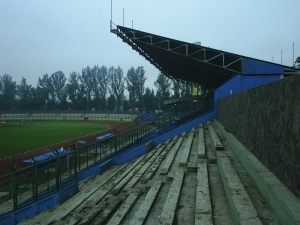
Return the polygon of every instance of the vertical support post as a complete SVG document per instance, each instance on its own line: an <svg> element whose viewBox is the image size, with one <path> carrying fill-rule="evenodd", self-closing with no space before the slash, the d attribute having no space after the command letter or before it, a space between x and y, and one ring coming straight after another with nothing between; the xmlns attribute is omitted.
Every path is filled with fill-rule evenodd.
<svg viewBox="0 0 300 225"><path fill-rule="evenodd" d="M34 165L34 175L33 182L34 196L33 194L34 199L38 200L38 168L36 162Z"/></svg>
<svg viewBox="0 0 300 225"><path fill-rule="evenodd" d="M224 67L225 66L224 59L225 55L224 57L224 53L222 53L223 66Z"/></svg>
<svg viewBox="0 0 300 225"><path fill-rule="evenodd" d="M13 171L13 207L15 211L17 208L17 171Z"/></svg>
<svg viewBox="0 0 300 225"><path fill-rule="evenodd" d="M190 54L188 52L188 45L185 45L186 49L186 55Z"/></svg>
<svg viewBox="0 0 300 225"><path fill-rule="evenodd" d="M59 154L57 154L56 163L56 190L59 191L60 185L60 168L61 170L60 165L60 159Z"/></svg>
<svg viewBox="0 0 300 225"><path fill-rule="evenodd" d="M77 174L78 170L77 170L78 156L78 152L77 148L74 152L74 156L72 157L75 157L74 162L74 168L75 178L77 181Z"/></svg>
<svg viewBox="0 0 300 225"><path fill-rule="evenodd" d="M293 44L293 66L295 67L294 52L294 41Z"/></svg>

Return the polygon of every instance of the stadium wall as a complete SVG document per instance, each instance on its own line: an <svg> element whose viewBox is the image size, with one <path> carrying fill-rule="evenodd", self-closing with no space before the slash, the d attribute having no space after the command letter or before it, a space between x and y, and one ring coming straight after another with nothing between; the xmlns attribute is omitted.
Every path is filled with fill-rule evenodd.
<svg viewBox="0 0 300 225"><path fill-rule="evenodd" d="M295 75L288 78L242 92L238 93L222 98L218 102L218 118L225 128L241 141L271 172L299 198L300 198L300 75Z"/></svg>

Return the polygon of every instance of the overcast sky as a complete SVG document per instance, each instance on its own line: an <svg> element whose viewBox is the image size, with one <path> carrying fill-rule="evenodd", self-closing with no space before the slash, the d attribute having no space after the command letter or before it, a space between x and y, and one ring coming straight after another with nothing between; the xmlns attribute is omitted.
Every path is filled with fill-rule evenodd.
<svg viewBox="0 0 300 225"><path fill-rule="evenodd" d="M38 78L46 73L50 75L57 71L61 71L68 77L71 72L81 72L82 68L96 65L109 67L114 66L123 68L125 77L130 67L144 66L148 79L145 86L152 87L159 71L130 47L110 32L109 22L111 17L111 0L0 0L0 75L9 74L19 84L22 77L26 78L28 83L36 86ZM205 0L150 0L146 1L138 0L113 0L113 22L118 25L123 25L123 8L125 12L124 26L131 27L135 29L191 43L200 41L202 45L213 48L263 60L277 63L281 63L281 50L282 52L282 64L289 66L293 65L293 41L295 45L295 58L300 55L300 0Z"/></svg>

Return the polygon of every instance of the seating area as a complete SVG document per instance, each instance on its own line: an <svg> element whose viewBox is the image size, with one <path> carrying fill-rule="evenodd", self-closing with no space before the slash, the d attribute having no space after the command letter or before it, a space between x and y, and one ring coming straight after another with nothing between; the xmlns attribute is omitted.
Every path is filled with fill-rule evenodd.
<svg viewBox="0 0 300 225"><path fill-rule="evenodd" d="M110 121L134 121L138 116L139 115L125 114L114 114L106 113L108 114L94 113L6 113L4 114L0 114L0 120L14 120L18 119L31 120L85 120Z"/></svg>
<svg viewBox="0 0 300 225"><path fill-rule="evenodd" d="M80 182L80 191L70 199L53 209L44 212L34 218L22 222L23 225L40 224L107 224L113 225L120 224L160 224L164 225L171 224L265 224L299 224L300 218L299 213L300 201L283 185L246 149L231 134L226 132L223 126L217 121L200 124L192 129L162 143L144 155L121 166L112 166L102 173Z"/></svg>

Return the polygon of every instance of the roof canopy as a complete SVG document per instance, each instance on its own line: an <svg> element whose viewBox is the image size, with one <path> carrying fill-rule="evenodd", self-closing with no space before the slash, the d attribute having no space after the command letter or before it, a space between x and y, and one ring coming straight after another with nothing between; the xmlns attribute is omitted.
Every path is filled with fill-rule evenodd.
<svg viewBox="0 0 300 225"><path fill-rule="evenodd" d="M246 57L235 54L222 51L202 46L197 43L188 43L148 33L120 26L116 26L111 32L114 33L146 59L164 74L170 78L173 78L197 83L205 86L210 89L218 87L237 74L243 74L243 61Z"/></svg>

